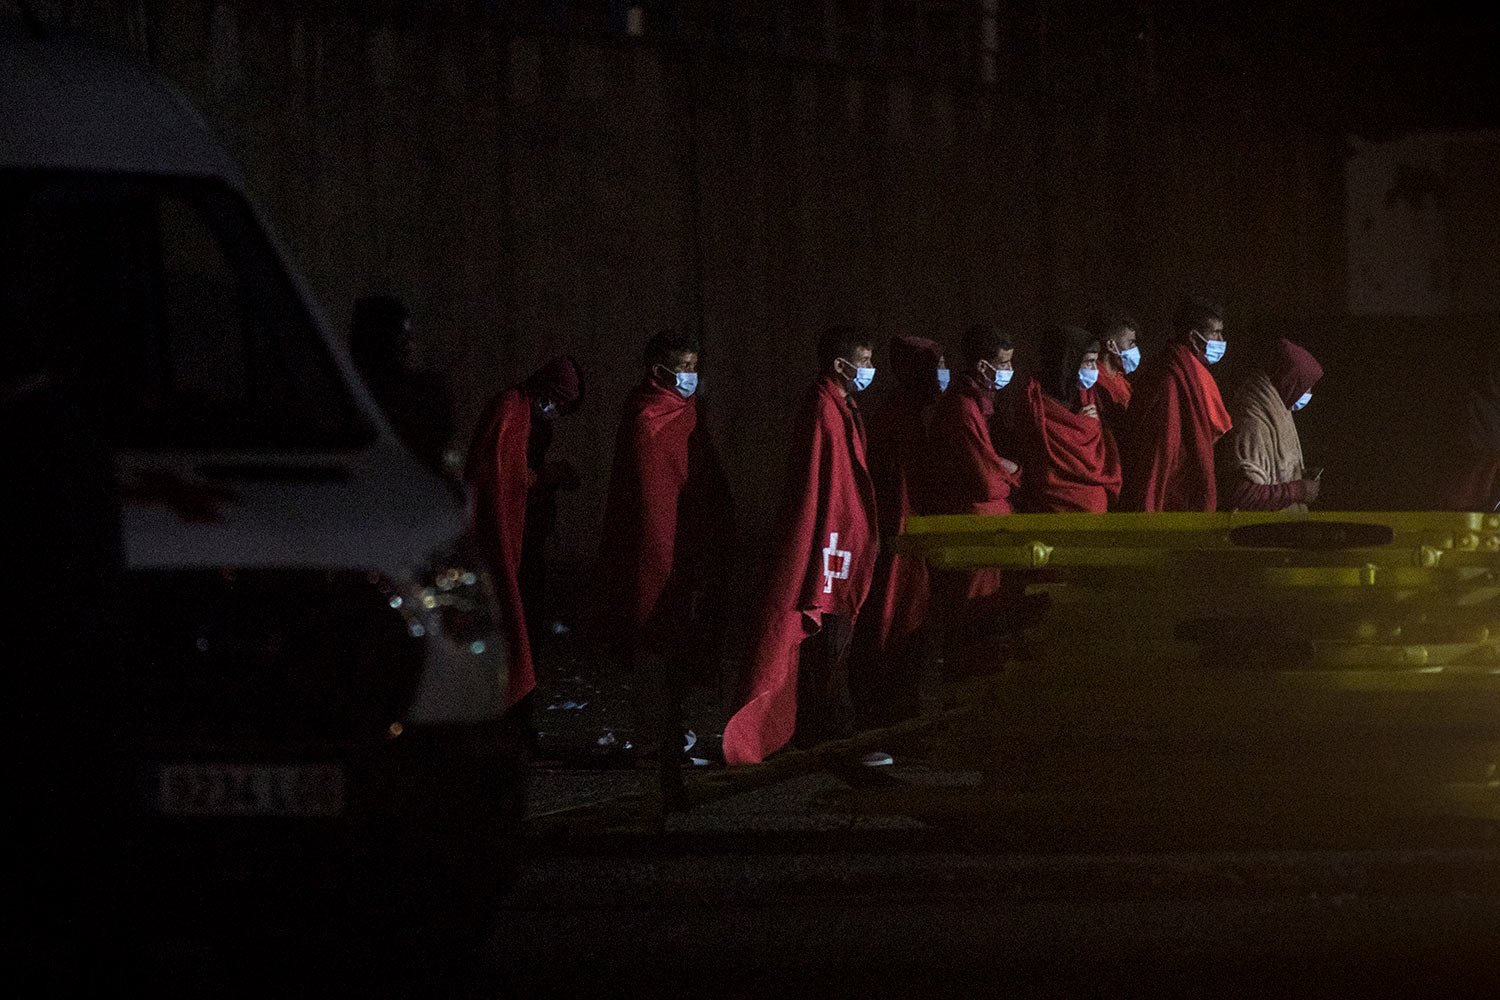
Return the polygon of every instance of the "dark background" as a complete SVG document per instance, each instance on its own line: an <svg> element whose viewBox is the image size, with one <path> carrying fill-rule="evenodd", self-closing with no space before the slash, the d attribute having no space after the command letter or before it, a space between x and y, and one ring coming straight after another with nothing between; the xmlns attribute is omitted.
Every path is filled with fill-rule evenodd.
<svg viewBox="0 0 1500 1000"><path fill-rule="evenodd" d="M1421 507L1465 376L1482 351L1500 349L1500 117L1496 112L1497 15L1486 5L1254 3L869 0L642 3L584 0L289 3L270 0L34 0L40 20L106 36L173 80L217 128L338 331L357 293L387 289L409 300L434 364L451 374L463 442L485 398L561 348L577 354L588 372L587 407L560 427L558 450L579 463L586 486L562 504L555 558L585 568L596 553L615 422L643 340L664 325L703 330L705 393L736 489L747 543L763 540L781 477L783 437L812 370L812 335L829 321L863 321L883 340L906 331L953 342L969 322L995 319L1024 342L1047 321L1082 317L1105 300L1137 313L1149 354L1182 292L1199 290L1225 302L1231 363L1245 338L1283 334L1308 345L1329 372L1300 421L1310 464L1325 465L1324 508ZM1433 211L1444 240L1431 301L1408 308L1352 309L1350 250L1363 238L1350 221L1345 166L1357 149L1422 133L1439 163L1426 190L1390 196ZM1395 273L1430 265L1386 235L1372 251Z"/></svg>

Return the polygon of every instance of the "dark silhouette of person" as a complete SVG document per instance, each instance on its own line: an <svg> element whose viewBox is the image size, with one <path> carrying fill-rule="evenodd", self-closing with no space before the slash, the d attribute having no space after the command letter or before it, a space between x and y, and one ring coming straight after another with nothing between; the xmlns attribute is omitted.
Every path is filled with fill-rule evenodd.
<svg viewBox="0 0 1500 1000"><path fill-rule="evenodd" d="M422 365L420 341L413 335L409 312L404 304L393 296L381 294L363 296L355 302L350 334L350 349L354 363L399 438L418 459L438 473L444 472L444 452L454 432L452 396L444 378Z"/></svg>

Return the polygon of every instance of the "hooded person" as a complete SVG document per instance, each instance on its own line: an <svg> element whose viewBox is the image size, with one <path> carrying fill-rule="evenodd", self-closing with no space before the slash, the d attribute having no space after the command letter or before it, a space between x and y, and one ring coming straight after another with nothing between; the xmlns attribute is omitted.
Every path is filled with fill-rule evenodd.
<svg viewBox="0 0 1500 1000"><path fill-rule="evenodd" d="M734 518L728 481L709 432L699 390L699 348L695 337L666 331L651 338L643 353L644 376L626 398L617 435L606 506L598 579L596 624L617 659L631 666L642 732L641 751L658 757L669 794L680 788L683 739L681 700L690 667L699 662L717 667L719 614L734 552Z"/></svg>
<svg viewBox="0 0 1500 1000"><path fill-rule="evenodd" d="M790 443L788 474L772 557L758 607L751 619L751 640L739 707L724 729L723 748L726 764L758 763L795 738L800 746L853 733L853 708L849 690L847 660L853 627L869 591L878 545L876 502L866 457L866 431L855 396L874 380L870 336L852 327L836 326L821 333L818 342L819 375L799 409Z"/></svg>
<svg viewBox="0 0 1500 1000"><path fill-rule="evenodd" d="M1014 346L1009 337L990 324L977 324L964 332L959 348L964 365L935 407L929 434L928 459L922 464L921 496L929 514L1012 514L1012 492L1021 486L1021 466L998 452L991 434L996 393L1009 384L1013 375ZM1002 622L1007 606L1016 595L1002 592L1001 572L996 569L948 570L932 575L932 601L943 637L945 666L953 673L964 672L970 664L969 649L989 663L989 636Z"/></svg>
<svg viewBox="0 0 1500 1000"><path fill-rule="evenodd" d="M1142 368L1133 387L1125 438L1121 443L1122 484L1119 507L1127 511L1214 511L1218 503L1215 472L1215 444L1233 424L1209 368L1223 358L1226 346L1222 312L1216 304L1190 297L1180 304L1173 317L1174 341Z"/></svg>
<svg viewBox="0 0 1500 1000"><path fill-rule="evenodd" d="M1306 406L1324 370L1307 350L1282 337L1271 344L1264 357L1234 387L1227 406L1234 426L1217 444L1217 477L1219 506L1226 510L1303 512L1319 497L1319 479L1308 476L1293 413Z"/></svg>
<svg viewBox="0 0 1500 1000"><path fill-rule="evenodd" d="M1461 414L1462 433L1450 435L1445 472L1440 477L1438 505L1445 510L1490 512L1500 510L1500 352L1492 351L1468 390Z"/></svg>
<svg viewBox="0 0 1500 1000"><path fill-rule="evenodd" d="M443 378L421 366L418 341L413 337L409 312L401 300L389 295L366 295L355 301L349 339L351 358L399 438L418 459L434 471L445 472L444 453L454 432L451 395Z"/></svg>
<svg viewBox="0 0 1500 1000"><path fill-rule="evenodd" d="M535 537L534 522L549 518L548 493L570 481L571 468L562 463L547 463L545 455L553 434L552 422L559 416L575 412L583 402L582 373L572 357L560 356L549 361L519 385L501 391L484 407L468 452L464 479L470 490L475 538L491 572L509 638L510 650L509 705L517 704L535 689L535 677L523 590L523 564L529 537Z"/></svg>
<svg viewBox="0 0 1500 1000"><path fill-rule="evenodd" d="M856 665L850 679L859 716L871 725L894 723L920 714L920 683L926 646L929 591L927 565L920 557L899 554L882 547L876 560L871 590L855 631L851 662ZM868 419L869 466L875 492L881 538L889 539L903 532L908 517L925 507L914 494L915 473L928 458L928 425L935 402L947 387L950 375L940 343L911 335L892 338L888 352L895 387Z"/></svg>
<svg viewBox="0 0 1500 1000"><path fill-rule="evenodd" d="M1021 508L1029 512L1079 512L1104 513L1119 494L1121 480L1119 460L1113 436L1101 420L1097 380L1101 379L1099 342L1085 330L1070 326L1051 326L1039 338L1037 372L1028 380L1018 410L1016 438L1022 465Z"/></svg>

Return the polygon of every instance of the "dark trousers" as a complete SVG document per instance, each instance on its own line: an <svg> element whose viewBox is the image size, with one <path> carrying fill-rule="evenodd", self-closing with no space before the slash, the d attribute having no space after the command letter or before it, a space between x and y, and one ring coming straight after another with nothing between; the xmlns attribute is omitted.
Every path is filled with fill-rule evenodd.
<svg viewBox="0 0 1500 1000"><path fill-rule="evenodd" d="M824 616L820 631L804 640L799 651L796 722L793 741L796 746L806 748L830 740L854 735L854 710L849 684L848 661L853 628L852 619L846 616Z"/></svg>
<svg viewBox="0 0 1500 1000"><path fill-rule="evenodd" d="M643 751L660 755L663 760L672 760L675 766L682 762L684 741L682 702L685 690L685 671L678 657L644 647L638 647L630 653L637 717L638 741Z"/></svg>
<svg viewBox="0 0 1500 1000"><path fill-rule="evenodd" d="M657 758L659 785L666 809L680 809L686 807L686 795L681 772L685 760L682 704L686 688L687 668L681 657L643 647L637 647L630 652L638 726L638 749Z"/></svg>
<svg viewBox="0 0 1500 1000"><path fill-rule="evenodd" d="M518 583L527 629L534 643L542 639L548 622L546 602L547 568L546 559L547 537L545 533L529 532L523 535L522 555L518 569Z"/></svg>
<svg viewBox="0 0 1500 1000"><path fill-rule="evenodd" d="M861 618L851 657L855 664L851 687L854 696L857 728L862 730L897 724L920 716L924 709L924 701L931 695L928 671L936 658L933 647L938 631L927 623L908 635L888 637L884 650L878 653L872 648L873 642L862 642L865 619Z"/></svg>

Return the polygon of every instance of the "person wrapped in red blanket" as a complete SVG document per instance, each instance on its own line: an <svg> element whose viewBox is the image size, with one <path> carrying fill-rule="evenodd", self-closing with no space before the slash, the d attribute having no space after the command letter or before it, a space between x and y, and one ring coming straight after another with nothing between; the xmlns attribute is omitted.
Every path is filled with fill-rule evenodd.
<svg viewBox="0 0 1500 1000"><path fill-rule="evenodd" d="M871 592L854 633L851 680L859 720L866 725L884 725L914 717L920 713L920 684L927 644L929 585L927 565L920 557L895 553L883 546L876 560ZM910 514L921 511L914 494L917 469L928 460L928 426L935 403L947 385L950 377L941 345L924 337L898 336L890 341L889 356L895 387L868 419L869 465L876 495L880 534L883 541L901 533Z"/></svg>
<svg viewBox="0 0 1500 1000"><path fill-rule="evenodd" d="M1121 310L1111 310L1095 315L1087 329L1099 338L1100 348L1097 383L1095 387L1095 403L1102 421L1117 441L1125 431L1126 419L1132 396L1132 377L1140 365L1142 356L1138 341L1139 325L1133 317Z"/></svg>
<svg viewBox="0 0 1500 1000"><path fill-rule="evenodd" d="M572 357L560 356L548 362L525 381L496 395L483 410L469 449L464 481L471 490L475 538L493 576L509 641L510 662L508 703L515 706L535 689L535 675L520 582L522 554L531 496L550 487L549 479L568 472L537 465L533 457L544 454L536 439L551 440L551 420L578 410L584 396L581 371Z"/></svg>
<svg viewBox="0 0 1500 1000"><path fill-rule="evenodd" d="M1226 346L1222 309L1200 298L1188 298L1177 308L1173 319L1174 341L1143 367L1132 393L1126 438L1121 449L1123 480L1119 506L1123 511L1211 511L1217 508L1214 443L1231 428L1231 419L1208 368L1223 358Z"/></svg>
<svg viewBox="0 0 1500 1000"><path fill-rule="evenodd" d="M848 655L853 626L868 593L878 546L876 503L866 457L866 432L854 395L873 381L872 341L864 331L842 326L827 329L818 340L819 377L806 396L792 434L788 476L772 561L760 604L752 619L752 641L743 679L741 704L724 729L723 754L730 765L760 762L795 738L800 746L853 733L853 711L848 681Z"/></svg>
<svg viewBox="0 0 1500 1000"><path fill-rule="evenodd" d="M1038 362L1035 374L1027 380L1017 419L1017 440L1023 470L1020 509L1035 513L1070 512L1104 513L1118 495L1122 478L1114 438L1100 417L1096 380L1099 376L1100 343L1082 328L1058 325L1045 330L1038 341Z"/></svg>
<svg viewBox="0 0 1500 1000"><path fill-rule="evenodd" d="M632 669L639 727L638 754L658 760L665 796L680 799L684 742L682 698L693 669L718 667L723 601L735 551L734 515L728 481L709 432L699 390L699 349L695 336L665 331L651 338L643 353L644 376L626 398L617 434L601 544L595 619L601 638L615 658Z"/></svg>
<svg viewBox="0 0 1500 1000"><path fill-rule="evenodd" d="M966 330L959 345L964 369L954 375L951 386L935 407L930 432L929 460L923 464L921 482L923 502L933 514L1010 514L1013 510L1011 494L1021 483L1021 467L997 452L991 433L995 394L1013 377L1014 346L1009 337L991 324L979 324ZM991 634L1001 625L1010 596L1002 593L1001 574L997 569L934 572L932 579L932 600L944 648L945 669L951 676L971 671L993 662L988 650Z"/></svg>

